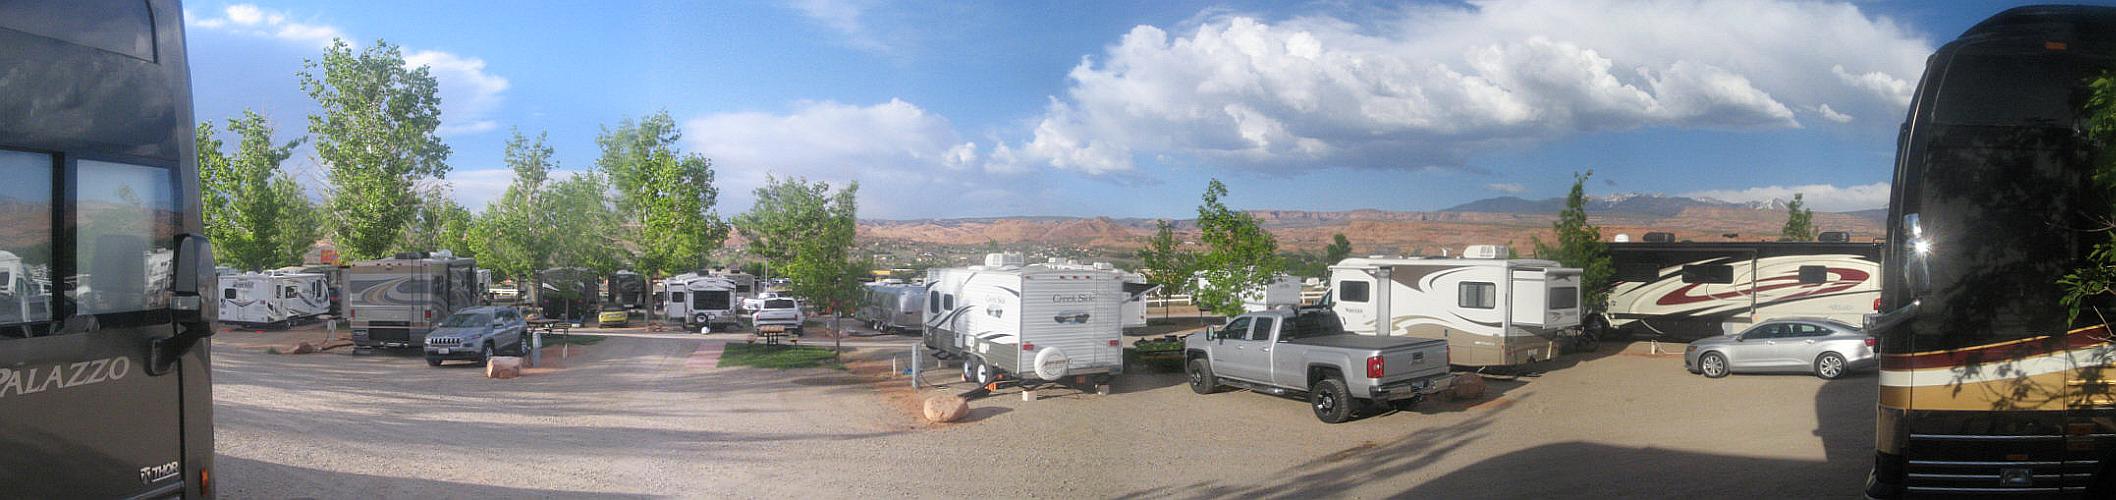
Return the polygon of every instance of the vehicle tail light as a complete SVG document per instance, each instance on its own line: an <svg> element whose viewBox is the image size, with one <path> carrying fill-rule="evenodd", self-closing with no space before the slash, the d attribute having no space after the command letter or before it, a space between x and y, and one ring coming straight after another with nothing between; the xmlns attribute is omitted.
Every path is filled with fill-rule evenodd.
<svg viewBox="0 0 2116 500"><path fill-rule="evenodd" d="M423 313L423 318L428 320L432 319L433 314L431 310L424 310Z"/></svg>
<svg viewBox="0 0 2116 500"><path fill-rule="evenodd" d="M1882 302L1880 298L1876 298L1873 302L1873 311L1880 311Z"/></svg>
<svg viewBox="0 0 2116 500"><path fill-rule="evenodd" d="M1877 346L1877 338L1869 336L1864 339L1863 340L1864 345L1868 347L1873 347Z"/></svg>
<svg viewBox="0 0 2116 500"><path fill-rule="evenodd" d="M1121 341L1113 339L1107 342L1109 347L1119 347Z"/></svg>
<svg viewBox="0 0 2116 500"><path fill-rule="evenodd" d="M1035 347L1033 343L1024 342L1020 345L1023 351L1034 351Z"/></svg>
<svg viewBox="0 0 2116 500"><path fill-rule="evenodd" d="M1382 378L1385 374L1385 360L1380 356L1372 356L1366 359L1366 374L1368 378Z"/></svg>

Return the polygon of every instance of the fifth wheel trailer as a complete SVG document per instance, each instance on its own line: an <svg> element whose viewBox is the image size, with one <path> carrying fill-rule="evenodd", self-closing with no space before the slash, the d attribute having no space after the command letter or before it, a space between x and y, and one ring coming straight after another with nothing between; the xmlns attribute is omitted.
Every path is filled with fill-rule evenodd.
<svg viewBox="0 0 2116 500"><path fill-rule="evenodd" d="M330 293L326 275L307 273L248 273L218 276L219 320L224 323L251 325L284 325L330 313Z"/></svg>
<svg viewBox="0 0 2116 500"><path fill-rule="evenodd" d="M1580 269L1562 267L1555 261L1528 259L1435 257L1421 258L1350 258L1331 266L1332 306L1349 332L1370 335L1396 335L1447 340L1451 364L1471 367L1508 366L1547 360L1558 355L1562 344L1576 341L1580 323ZM1505 251L1472 247L1469 255L1504 256Z"/></svg>
<svg viewBox="0 0 2116 500"><path fill-rule="evenodd" d="M1075 376L1091 376L1100 384L1123 370L1121 312L1127 299L1119 272L1039 264L1025 265L1019 254L990 254L982 266L929 269L923 321L925 344L945 357L963 358L966 376L983 383L1002 375L1030 381L1056 381Z"/></svg>
<svg viewBox="0 0 2116 500"><path fill-rule="evenodd" d="M1824 242L1627 242L1609 244L1614 269L1607 310L1586 320L1590 327L1607 326L1624 335L1640 334L1682 338L1704 338L1739 330L1757 322L1784 317L1818 317L1858 325L1880 297L1880 265L1882 246L1878 243Z"/></svg>

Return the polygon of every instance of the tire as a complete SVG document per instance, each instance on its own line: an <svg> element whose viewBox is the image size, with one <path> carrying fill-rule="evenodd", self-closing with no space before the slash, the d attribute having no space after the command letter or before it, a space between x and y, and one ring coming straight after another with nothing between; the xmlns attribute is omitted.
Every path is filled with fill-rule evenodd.
<svg viewBox="0 0 2116 500"><path fill-rule="evenodd" d="M1708 378L1721 378L1727 376L1730 372L1730 368L1726 359L1721 353L1715 352L1707 352L1700 356L1699 361L1699 369L1701 374Z"/></svg>
<svg viewBox="0 0 2116 500"><path fill-rule="evenodd" d="M496 350L492 343L486 342L481 350L479 362L481 366L490 364L489 363L496 354Z"/></svg>
<svg viewBox="0 0 2116 500"><path fill-rule="evenodd" d="M973 358L963 358L962 363L961 378L963 382L974 382L976 375L976 364Z"/></svg>
<svg viewBox="0 0 2116 500"><path fill-rule="evenodd" d="M443 360L439 358L429 357L426 359L426 363L431 367L437 367L442 366Z"/></svg>
<svg viewBox="0 0 2116 500"><path fill-rule="evenodd" d="M1817 377L1827 380L1841 379L1849 369L1843 356L1835 352L1824 352L1814 362L1813 367L1814 373Z"/></svg>
<svg viewBox="0 0 2116 500"><path fill-rule="evenodd" d="M1358 404L1351 395L1344 382L1335 378L1327 378L1317 383L1311 388L1309 400L1317 418L1325 423L1336 424L1350 420L1353 415L1353 410Z"/></svg>
<svg viewBox="0 0 2116 500"><path fill-rule="evenodd" d="M994 366L984 363L981 358L971 358L976 365L975 380L973 381L981 386L989 385L997 380L997 370Z"/></svg>
<svg viewBox="0 0 2116 500"><path fill-rule="evenodd" d="M1208 359L1200 357L1193 359L1186 365L1190 385L1194 393L1202 395L1216 393L1219 388L1216 377L1212 371Z"/></svg>

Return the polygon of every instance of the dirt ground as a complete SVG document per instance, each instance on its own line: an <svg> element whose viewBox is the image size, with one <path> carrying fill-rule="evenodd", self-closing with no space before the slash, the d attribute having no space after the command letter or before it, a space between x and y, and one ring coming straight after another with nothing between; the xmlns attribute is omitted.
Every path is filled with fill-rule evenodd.
<svg viewBox="0 0 2116 500"><path fill-rule="evenodd" d="M926 387L916 391L889 367L906 368L915 337L855 334L846 338L849 370L714 369L718 343L743 341L744 335L612 331L610 339L572 354L565 370L492 381L468 365L431 368L405 353L272 355L230 340L215 347L219 482L228 497L756 497L777 496L1202 498L1206 497L1419 496L1444 498L1603 497L1856 497L1871 457L1875 388L1871 373L1831 382L1805 376L1741 376L1712 380L1685 373L1679 357L1646 355L1646 345L1614 345L1540 365L1541 376L1491 382L1488 398L1439 402L1332 426L1318 422L1300 401L1241 391L1196 396L1179 373L1127 373L1108 396L1048 388L1026 403L1014 389L974 401L966 422L927 425L913 415L924 394L966 391L953 367L925 370Z"/></svg>

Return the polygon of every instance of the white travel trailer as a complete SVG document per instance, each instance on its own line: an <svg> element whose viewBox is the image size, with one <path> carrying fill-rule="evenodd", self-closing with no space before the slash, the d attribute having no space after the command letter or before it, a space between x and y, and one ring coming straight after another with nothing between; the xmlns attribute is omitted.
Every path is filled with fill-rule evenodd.
<svg viewBox="0 0 2116 500"><path fill-rule="evenodd" d="M330 313L330 290L326 275L313 273L275 273L248 273L219 276L219 321L226 323L253 325L284 325Z"/></svg>
<svg viewBox="0 0 2116 500"><path fill-rule="evenodd" d="M1301 284L1298 279L1286 274L1280 274L1267 284L1249 289L1241 294L1243 312L1254 312L1287 307L1295 307L1301 305ZM1196 286L1203 287L1208 281L1203 275L1196 278Z"/></svg>
<svg viewBox="0 0 2116 500"><path fill-rule="evenodd" d="M1075 269L1089 269L1118 272L1125 292L1129 297L1123 306L1122 316L1124 329L1147 327L1147 294L1161 287L1151 284L1143 275L1114 268L1109 262L1096 262L1092 264L1080 264L1069 259L1052 258L1045 265Z"/></svg>
<svg viewBox="0 0 2116 500"><path fill-rule="evenodd" d="M16 325L47 321L52 318L49 283L41 277L49 271L45 266L26 266L18 254L0 250L0 288L0 320L0 324ZM13 335L28 336L28 333L0 331L0 337Z"/></svg>
<svg viewBox="0 0 2116 500"><path fill-rule="evenodd" d="M1464 253L1474 258L1350 258L1330 267L1331 307L1351 333L1432 338L1449 341L1451 365L1476 367L1515 365L1550 359L1560 353L1561 344L1576 340L1581 319L1580 269L1563 268L1555 261L1528 259L1505 259L1505 250L1488 246L1473 246Z"/></svg>
<svg viewBox="0 0 2116 500"><path fill-rule="evenodd" d="M929 269L923 321L925 344L942 356L963 359L966 377L986 384L1002 375L1032 383L1061 381L1070 377L1093 377L1098 386L1123 370L1121 313L1128 296L1123 289L1121 275L1115 271L1040 264L1025 266L1019 254L989 254L983 266Z"/></svg>
<svg viewBox="0 0 2116 500"><path fill-rule="evenodd" d="M682 321L686 328L708 328L737 324L738 318L737 283L722 276L685 273L664 280L662 284L661 307L668 318Z"/></svg>
<svg viewBox="0 0 2116 500"><path fill-rule="evenodd" d="M861 321L870 329L893 332L904 331L915 331L920 328L925 295L925 286L899 283L874 283L865 286L863 301L854 318Z"/></svg>

